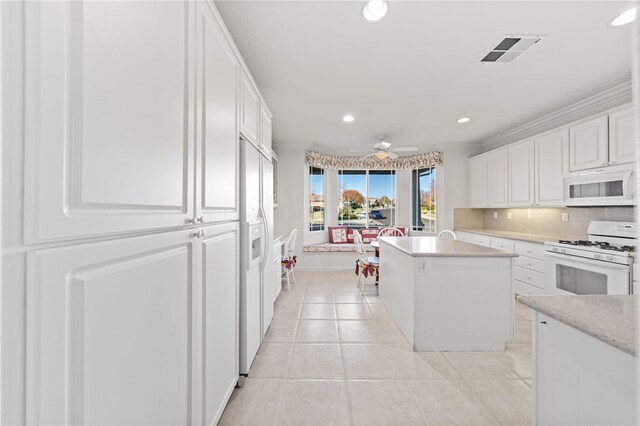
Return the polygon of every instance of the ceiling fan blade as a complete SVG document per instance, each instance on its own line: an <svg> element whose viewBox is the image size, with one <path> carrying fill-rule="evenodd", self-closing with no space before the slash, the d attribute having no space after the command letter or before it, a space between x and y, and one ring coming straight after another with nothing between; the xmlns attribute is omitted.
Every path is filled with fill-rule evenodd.
<svg viewBox="0 0 640 426"><path fill-rule="evenodd" d="M418 148L416 147L399 147L395 148L391 148L390 151L401 152L413 152L418 150Z"/></svg>
<svg viewBox="0 0 640 426"><path fill-rule="evenodd" d="M374 153L369 154L361 157L359 158L363 159L376 155L375 151Z"/></svg>
<svg viewBox="0 0 640 426"><path fill-rule="evenodd" d="M349 152L357 153L358 152L374 152L374 150L370 149L367 149L363 150L349 150Z"/></svg>
<svg viewBox="0 0 640 426"><path fill-rule="evenodd" d="M391 143L385 141L381 141L378 145L383 149L388 149L391 145Z"/></svg>
<svg viewBox="0 0 640 426"><path fill-rule="evenodd" d="M398 155L390 151L389 152L388 150L387 155L390 159L394 160L398 158Z"/></svg>

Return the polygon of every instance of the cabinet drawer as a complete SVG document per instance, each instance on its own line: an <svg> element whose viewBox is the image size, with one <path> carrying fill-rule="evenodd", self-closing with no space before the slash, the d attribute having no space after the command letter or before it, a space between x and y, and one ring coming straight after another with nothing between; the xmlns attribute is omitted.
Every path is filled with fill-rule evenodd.
<svg viewBox="0 0 640 426"><path fill-rule="evenodd" d="M477 234L473 234L471 237L471 241L469 242L476 244L488 247L491 247L491 238L488 236L481 235Z"/></svg>
<svg viewBox="0 0 640 426"><path fill-rule="evenodd" d="M456 235L456 240L466 242L473 243L471 234L464 232L459 231L455 231Z"/></svg>
<svg viewBox="0 0 640 426"><path fill-rule="evenodd" d="M544 265L544 261L542 260L521 256L515 259L515 265L519 267L525 268L530 270L538 272L543 273L545 272Z"/></svg>
<svg viewBox="0 0 640 426"><path fill-rule="evenodd" d="M517 241L515 243L515 252L522 256L530 257L535 259L544 260L544 244L529 243L525 242Z"/></svg>
<svg viewBox="0 0 640 426"><path fill-rule="evenodd" d="M513 252L514 250L514 242L511 240L500 238L492 237L490 243L491 247L497 249L505 251Z"/></svg>
<svg viewBox="0 0 640 426"><path fill-rule="evenodd" d="M544 275L545 274L516 266L514 266L513 271L513 275L514 279L524 282L537 287L544 290Z"/></svg>
<svg viewBox="0 0 640 426"><path fill-rule="evenodd" d="M544 295L544 290L526 283L518 280L513 280L513 291L518 295L535 296Z"/></svg>

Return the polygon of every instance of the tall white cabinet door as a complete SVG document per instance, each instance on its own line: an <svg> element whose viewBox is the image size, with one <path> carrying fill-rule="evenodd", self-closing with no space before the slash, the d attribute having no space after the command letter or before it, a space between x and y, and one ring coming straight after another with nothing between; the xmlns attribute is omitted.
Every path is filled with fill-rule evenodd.
<svg viewBox="0 0 640 426"><path fill-rule="evenodd" d="M239 70L238 63L221 29L221 21L211 2L197 2L198 25L198 76L197 81L198 105L196 157L196 216L199 222L207 222L237 220L239 216L238 179L239 153L239 141L237 109Z"/></svg>
<svg viewBox="0 0 640 426"><path fill-rule="evenodd" d="M487 203L489 207L506 207L508 204L508 176L507 174L508 168L507 149L502 149L491 152L487 156Z"/></svg>
<svg viewBox="0 0 640 426"><path fill-rule="evenodd" d="M272 151L272 122L271 115L265 107L261 105L260 112L261 110L260 119L260 146L264 153L270 156Z"/></svg>
<svg viewBox="0 0 640 426"><path fill-rule="evenodd" d="M30 252L28 257L27 298L27 358L26 423L34 425L69 424L96 425L171 425L192 423L192 342L193 239L189 230L173 232Z"/></svg>
<svg viewBox="0 0 640 426"><path fill-rule="evenodd" d="M187 16L192 14L190 2L31 2L26 5L25 143L25 242L29 243L69 239L88 236L182 226L193 213L193 115L190 110L193 100L193 37Z"/></svg>
<svg viewBox="0 0 640 426"><path fill-rule="evenodd" d="M541 206L563 206L563 173L566 169L565 163L567 160L566 155L569 136L567 129L535 140L535 169L536 189L535 204Z"/></svg>
<svg viewBox="0 0 640 426"><path fill-rule="evenodd" d="M604 116L570 128L569 166L569 171L576 171L607 166L608 162L608 129L607 116Z"/></svg>
<svg viewBox="0 0 640 426"><path fill-rule="evenodd" d="M534 145L533 140L518 144L508 147L509 193L509 206L530 206L534 204Z"/></svg>
<svg viewBox="0 0 640 426"><path fill-rule="evenodd" d="M239 267L238 263L239 237L238 222L202 228L206 234L201 243L202 251L202 261L201 266L202 286L204 345L203 357L204 361L204 390L203 394L205 425L216 425L237 382L239 373Z"/></svg>
<svg viewBox="0 0 640 426"><path fill-rule="evenodd" d="M469 200L471 207L480 207L478 208L486 207L487 203L487 156L482 156L469 159Z"/></svg>
<svg viewBox="0 0 640 426"><path fill-rule="evenodd" d="M241 89L240 93L241 101L241 112L240 117L241 123L240 130L244 138L257 145L261 142L259 140L260 112L260 102L259 97L252 83L247 76L243 74L241 80Z"/></svg>
<svg viewBox="0 0 640 426"><path fill-rule="evenodd" d="M635 142L636 138L635 125L635 119L633 109L627 109L609 115L609 164L611 165L627 163L631 163L635 161Z"/></svg>

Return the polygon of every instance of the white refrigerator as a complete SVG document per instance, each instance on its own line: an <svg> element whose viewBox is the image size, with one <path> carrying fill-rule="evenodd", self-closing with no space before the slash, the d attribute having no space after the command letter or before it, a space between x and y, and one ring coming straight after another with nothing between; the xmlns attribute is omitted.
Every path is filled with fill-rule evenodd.
<svg viewBox="0 0 640 426"><path fill-rule="evenodd" d="M249 142L241 139L240 144L241 159L240 176L240 197L241 201L240 216L241 231L240 296L240 374L248 374L256 353L273 317L273 307L274 282L270 273L273 255L273 170L271 162L259 149Z"/></svg>

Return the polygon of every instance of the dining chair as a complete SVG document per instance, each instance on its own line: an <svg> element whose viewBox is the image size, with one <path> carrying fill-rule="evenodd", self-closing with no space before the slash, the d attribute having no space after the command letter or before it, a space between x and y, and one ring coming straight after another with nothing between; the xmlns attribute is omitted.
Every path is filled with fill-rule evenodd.
<svg viewBox="0 0 640 426"><path fill-rule="evenodd" d="M354 230L354 240L358 257L356 261L356 267L355 272L358 276L357 287L364 296L365 290L366 278L370 276L375 276L377 280L379 272L379 258L374 256L368 256L360 233L356 230Z"/></svg>
<svg viewBox="0 0 640 426"><path fill-rule="evenodd" d="M457 238L455 232L454 232L450 230L443 230L438 234L438 238L449 239L451 239L456 240Z"/></svg>
<svg viewBox="0 0 640 426"><path fill-rule="evenodd" d="M382 228L378 234L378 237L385 236L390 236L403 237L404 233L402 229L395 227L392 226L388 227Z"/></svg>
<svg viewBox="0 0 640 426"><path fill-rule="evenodd" d="M290 274L294 283L295 283L295 275L294 271L297 261L297 257L295 254L295 249L297 238L298 229L294 228L287 239L284 244L284 255L282 259L282 263L283 271L286 277L287 283L287 291L290 291Z"/></svg>

